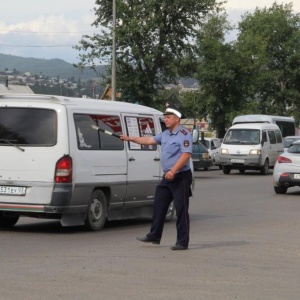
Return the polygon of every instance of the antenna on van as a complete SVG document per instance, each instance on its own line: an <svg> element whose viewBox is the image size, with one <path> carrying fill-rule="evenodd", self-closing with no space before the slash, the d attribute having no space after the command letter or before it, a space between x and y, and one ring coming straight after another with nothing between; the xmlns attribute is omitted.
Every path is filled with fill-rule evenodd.
<svg viewBox="0 0 300 300"><path fill-rule="evenodd" d="M95 125L92 125L92 129L93 128L106 134L109 135L119 138L120 138L120 136L116 134L106 130L100 128Z"/></svg>

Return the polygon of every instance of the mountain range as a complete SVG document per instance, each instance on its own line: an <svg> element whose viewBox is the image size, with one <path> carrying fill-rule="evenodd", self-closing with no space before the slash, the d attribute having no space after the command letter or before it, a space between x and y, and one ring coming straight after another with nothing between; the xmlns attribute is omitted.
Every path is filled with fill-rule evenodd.
<svg viewBox="0 0 300 300"><path fill-rule="evenodd" d="M11 71L15 70L21 73L29 72L33 75L43 75L48 77L63 78L67 79L68 78L74 77L75 80L81 79L82 80L92 79L97 77L96 73L90 69L84 69L82 72L72 64L60 59L50 59L28 58L10 55L0 53L0 71L4 72L6 70ZM104 73L107 66L100 65L96 68L99 73L102 74Z"/></svg>

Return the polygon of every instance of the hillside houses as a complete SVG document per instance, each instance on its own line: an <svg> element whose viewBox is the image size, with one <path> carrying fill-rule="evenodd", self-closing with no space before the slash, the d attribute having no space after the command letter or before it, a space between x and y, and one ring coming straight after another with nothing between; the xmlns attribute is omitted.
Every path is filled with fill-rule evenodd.
<svg viewBox="0 0 300 300"><path fill-rule="evenodd" d="M73 80L75 79L71 79L51 78L47 77L42 74L38 75L33 75L29 72L25 72L24 74L20 74L20 72L16 71L4 70L6 71L0 71L0 83L5 83L8 81L9 85L22 85L33 86L37 84L41 85L39 86L44 86L53 87L57 85L64 86L69 89L77 89L78 85L79 84Z"/></svg>

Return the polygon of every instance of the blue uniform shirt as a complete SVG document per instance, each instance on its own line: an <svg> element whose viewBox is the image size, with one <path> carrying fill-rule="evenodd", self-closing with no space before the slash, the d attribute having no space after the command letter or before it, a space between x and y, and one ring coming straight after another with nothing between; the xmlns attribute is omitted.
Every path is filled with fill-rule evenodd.
<svg viewBox="0 0 300 300"><path fill-rule="evenodd" d="M192 153L192 137L189 131L180 125L172 132L168 129L161 133L153 137L157 144L161 145L162 159L162 168L165 173L169 171L175 164L178 160L182 153ZM188 161L183 167L180 171L185 171L190 169L190 162Z"/></svg>

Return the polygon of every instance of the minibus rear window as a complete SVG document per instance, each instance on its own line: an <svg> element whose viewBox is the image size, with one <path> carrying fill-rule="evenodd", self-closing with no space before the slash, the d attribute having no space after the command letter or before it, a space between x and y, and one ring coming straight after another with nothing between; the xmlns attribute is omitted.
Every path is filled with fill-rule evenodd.
<svg viewBox="0 0 300 300"><path fill-rule="evenodd" d="M52 146L56 144L57 136L57 119L55 110L35 108L24 108L0 107L0 146L9 145L9 143L25 146Z"/></svg>

